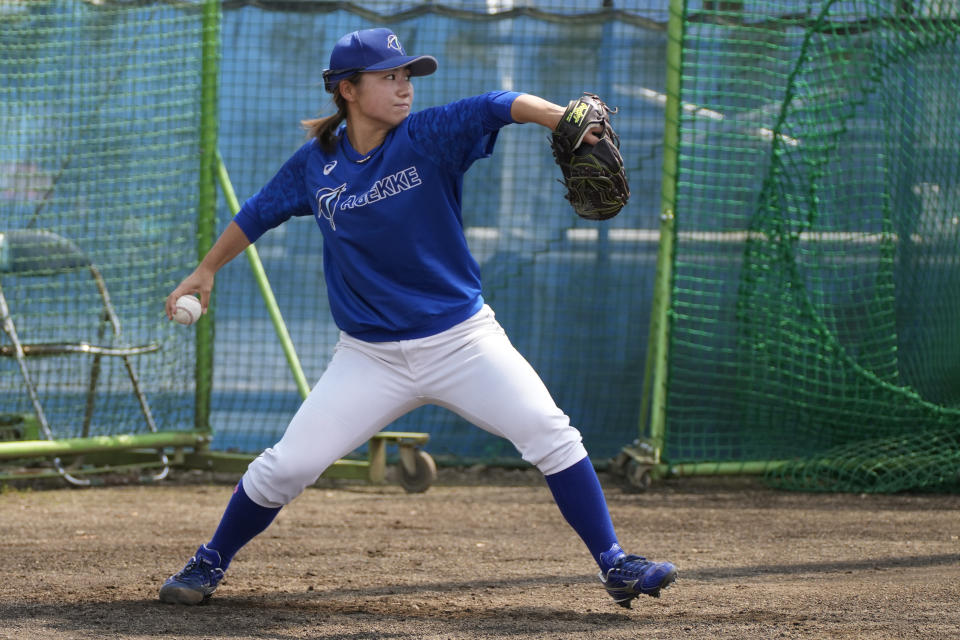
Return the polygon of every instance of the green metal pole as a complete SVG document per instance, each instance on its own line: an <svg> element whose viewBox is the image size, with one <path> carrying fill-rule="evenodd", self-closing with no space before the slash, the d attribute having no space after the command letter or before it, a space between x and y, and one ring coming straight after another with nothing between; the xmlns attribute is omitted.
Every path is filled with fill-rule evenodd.
<svg viewBox="0 0 960 640"><path fill-rule="evenodd" d="M156 432L141 434L102 436L53 440L13 441L0 443L0 459L10 459L63 456L108 451L119 449L156 449L166 447L189 447L208 444L211 436L209 432L205 430L194 432Z"/></svg>
<svg viewBox="0 0 960 640"><path fill-rule="evenodd" d="M666 421L671 302L673 277L677 178L679 149L680 99L685 0L670 0L666 58L667 66L664 146L662 176L661 215L655 287L641 406L641 423L640 436L644 435L644 426L649 419L649 440L655 451L655 456L658 461L666 439Z"/></svg>
<svg viewBox="0 0 960 640"><path fill-rule="evenodd" d="M202 21L201 97L199 189L196 248L199 261L214 244L216 228L216 190L213 172L215 156L217 150L220 7L220 0L205 0ZM195 429L212 430L210 419L213 366L214 328L214 305L210 303L207 314L202 315L196 326L195 405Z"/></svg>
<svg viewBox="0 0 960 640"><path fill-rule="evenodd" d="M658 471L660 475L675 476L716 475L759 475L780 467L788 463L788 461L773 461L718 462L684 463L673 465L658 465Z"/></svg>
<svg viewBox="0 0 960 640"><path fill-rule="evenodd" d="M250 244L245 252L277 335L301 397L306 398L310 390L309 386L274 295L256 248ZM216 155L216 172L219 183L231 212L235 215L241 208L221 156L217 150Z"/></svg>

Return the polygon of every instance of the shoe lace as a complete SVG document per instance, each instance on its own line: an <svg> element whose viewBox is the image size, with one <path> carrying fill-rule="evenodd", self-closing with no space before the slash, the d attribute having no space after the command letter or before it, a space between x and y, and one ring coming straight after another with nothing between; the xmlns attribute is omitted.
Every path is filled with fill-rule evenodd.
<svg viewBox="0 0 960 640"><path fill-rule="evenodd" d="M637 579L641 578L652 563L642 556L630 555L624 558L618 565L613 567L613 571L622 579Z"/></svg>
<svg viewBox="0 0 960 640"><path fill-rule="evenodd" d="M216 569L212 563L198 556L191 557L178 576L200 575L208 579L215 577Z"/></svg>

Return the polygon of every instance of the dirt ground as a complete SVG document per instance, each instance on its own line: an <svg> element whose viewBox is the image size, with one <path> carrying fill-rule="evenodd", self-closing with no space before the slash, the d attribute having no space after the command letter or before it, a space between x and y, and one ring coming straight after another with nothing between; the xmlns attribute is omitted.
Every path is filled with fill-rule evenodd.
<svg viewBox="0 0 960 640"><path fill-rule="evenodd" d="M213 600L206 607L180 607L159 603L156 590L211 534L230 495L232 478L186 472L154 485L119 484L91 489L7 487L0 495L0 636L4 639L357 639L752 638L960 638L960 495L814 495L773 491L752 479L676 479L659 482L647 493L628 492L617 479L601 474L614 522L627 551L676 563L680 578L660 599L644 597L629 611L615 605L600 586L586 549L562 520L541 477L532 471L442 470L439 481L424 494L407 494L395 484L380 487L332 480L309 490L283 510L274 524L238 554Z"/></svg>

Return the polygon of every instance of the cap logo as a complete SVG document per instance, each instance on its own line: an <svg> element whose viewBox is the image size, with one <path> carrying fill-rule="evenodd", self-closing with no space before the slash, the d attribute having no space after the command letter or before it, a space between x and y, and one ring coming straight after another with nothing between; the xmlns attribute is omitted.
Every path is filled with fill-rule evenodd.
<svg viewBox="0 0 960 640"><path fill-rule="evenodd" d="M387 39L387 47L396 51L402 55L406 55L405 54L399 40L395 34L390 34Z"/></svg>

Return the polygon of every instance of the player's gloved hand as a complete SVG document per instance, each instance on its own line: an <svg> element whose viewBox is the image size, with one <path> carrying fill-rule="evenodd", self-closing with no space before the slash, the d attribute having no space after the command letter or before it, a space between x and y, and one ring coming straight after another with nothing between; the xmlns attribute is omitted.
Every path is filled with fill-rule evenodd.
<svg viewBox="0 0 960 640"><path fill-rule="evenodd" d="M553 132L550 139L553 155L564 177L561 181L567 189L566 197L578 215L589 220L606 220L616 215L628 201L630 193L620 149L620 140L610 122L610 116L615 113L596 94L586 93L582 97L571 101Z"/></svg>

